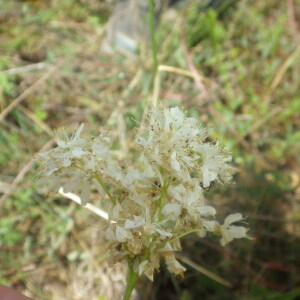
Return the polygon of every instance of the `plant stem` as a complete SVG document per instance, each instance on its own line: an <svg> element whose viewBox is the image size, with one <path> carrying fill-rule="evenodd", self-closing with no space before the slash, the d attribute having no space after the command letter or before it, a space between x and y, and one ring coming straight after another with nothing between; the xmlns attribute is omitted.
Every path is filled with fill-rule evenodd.
<svg viewBox="0 0 300 300"><path fill-rule="evenodd" d="M149 8L148 10L149 14L148 13L149 21L150 32L151 44L153 60L153 62L154 78L158 68L157 49L157 45L155 35L155 19L154 4L154 0L148 0L148 4Z"/></svg>
<svg viewBox="0 0 300 300"><path fill-rule="evenodd" d="M128 264L127 279L126 288L123 296L123 300L130 300L130 299L132 292L136 285L137 281L139 277L138 273L134 272L133 268L133 264L132 262L128 260Z"/></svg>
<svg viewBox="0 0 300 300"><path fill-rule="evenodd" d="M116 204L116 200L114 198L110 193L108 189L105 185L101 178L98 174L94 173L94 177L100 185L111 201L114 205Z"/></svg>

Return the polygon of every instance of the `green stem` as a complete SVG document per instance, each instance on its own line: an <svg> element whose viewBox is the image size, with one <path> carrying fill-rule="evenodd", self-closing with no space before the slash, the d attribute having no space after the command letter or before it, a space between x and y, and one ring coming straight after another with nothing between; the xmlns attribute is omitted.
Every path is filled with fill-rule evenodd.
<svg viewBox="0 0 300 300"><path fill-rule="evenodd" d="M157 49L157 45L155 35L155 19L154 4L154 0L148 0L148 4L149 8L148 10L149 14L148 15L149 19L151 44L153 60L153 63L154 77L156 73L158 68Z"/></svg>
<svg viewBox="0 0 300 300"><path fill-rule="evenodd" d="M111 201L114 205L116 205L116 201L109 191L107 187L105 185L101 178L98 174L94 173L94 177L100 185Z"/></svg>
<svg viewBox="0 0 300 300"><path fill-rule="evenodd" d="M183 233L177 236L176 236L173 238L167 241L170 242L171 242L177 239L179 239L191 233L197 232L203 229L198 228L200 229L194 229Z"/></svg>
<svg viewBox="0 0 300 300"><path fill-rule="evenodd" d="M133 290L134 289L139 278L139 277L138 273L134 272L133 268L133 264L132 262L128 260L128 266L127 277L127 281L125 291L123 296L123 300L130 300L131 295Z"/></svg>
<svg viewBox="0 0 300 300"><path fill-rule="evenodd" d="M112 196L102 180L100 176L96 173L92 172L92 175L97 181L100 185L111 201L114 205L116 205L116 201L113 196ZM75 166L82 171L85 172L85 171L82 167L77 164Z"/></svg>

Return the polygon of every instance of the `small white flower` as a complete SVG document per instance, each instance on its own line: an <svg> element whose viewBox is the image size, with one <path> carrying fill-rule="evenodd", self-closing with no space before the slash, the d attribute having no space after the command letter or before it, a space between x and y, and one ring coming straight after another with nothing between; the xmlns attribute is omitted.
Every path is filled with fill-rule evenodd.
<svg viewBox="0 0 300 300"><path fill-rule="evenodd" d="M160 234L163 237L161 238L170 237L173 235L171 233L167 231L162 229L159 224L155 223L153 223L147 222L143 227L144 231L146 234L151 235L155 234L156 232Z"/></svg>
<svg viewBox="0 0 300 300"><path fill-rule="evenodd" d="M243 220L243 216L239 213L235 213L237 214L232 214L226 217L222 226L221 224L221 231L222 237L220 241L221 245L224 246L229 243L234 239L245 238L247 238L247 230L244 226L240 226L230 225L233 223Z"/></svg>
<svg viewBox="0 0 300 300"><path fill-rule="evenodd" d="M162 235L164 237L171 237L173 236L172 233L169 232L158 227L154 229L156 230L155 231Z"/></svg>
<svg viewBox="0 0 300 300"><path fill-rule="evenodd" d="M161 105L156 109L150 110L149 123L145 129L138 135L136 139L137 143L143 147L145 155L148 160L169 171L176 171L175 176L187 182L191 180L189 169L198 169L197 162L199 157L194 150L194 145L202 141L206 131L202 129L194 118L186 118L184 113L177 107L169 109L165 109Z"/></svg>
<svg viewBox="0 0 300 300"><path fill-rule="evenodd" d="M146 223L145 219L139 216L134 216L134 220L126 220L125 223L124 228L126 229L130 229L137 228L142 226Z"/></svg>
<svg viewBox="0 0 300 300"><path fill-rule="evenodd" d="M165 255L165 260L168 270L172 273L173 273L178 276L183 276L183 275L186 270L176 259L173 253L172 252Z"/></svg>
<svg viewBox="0 0 300 300"><path fill-rule="evenodd" d="M212 232L216 231L217 226L218 228L219 223L216 221L214 220L210 221L212 220L207 220L203 219L202 222L203 227L207 230L207 231Z"/></svg>
<svg viewBox="0 0 300 300"><path fill-rule="evenodd" d="M125 242L127 240L128 236L128 232L123 228L119 226L116 226L116 240L119 242Z"/></svg>
<svg viewBox="0 0 300 300"><path fill-rule="evenodd" d="M162 210L162 214L163 214L168 217L175 218L176 218L180 215L181 211L181 205L176 203L169 203L165 205Z"/></svg>
<svg viewBox="0 0 300 300"><path fill-rule="evenodd" d="M178 161L176 159L176 153L174 150L171 156L171 161L170 163L172 167L175 171L180 171L180 165Z"/></svg>
<svg viewBox="0 0 300 300"><path fill-rule="evenodd" d="M169 186L168 192L177 202L177 203L181 205L181 211L185 210L190 218L197 222L200 218L200 216L209 215L213 216L216 213L213 207L205 206L205 202L203 194L203 190L196 182L192 181L193 185L187 187L183 185L173 186Z"/></svg>
<svg viewBox="0 0 300 300"><path fill-rule="evenodd" d="M195 146L195 151L201 155L202 165L203 166L199 168L202 169L202 179L204 188L208 188L211 182L220 179L222 180L224 176L223 175L224 173L228 174L232 172L232 168L226 163L231 160L231 156L225 153L224 150L220 149L217 144L202 143Z"/></svg>
<svg viewBox="0 0 300 300"><path fill-rule="evenodd" d="M215 208L214 208L210 206L199 206L201 207L197 207L197 209L201 216L204 217L215 216L216 212Z"/></svg>
<svg viewBox="0 0 300 300"><path fill-rule="evenodd" d="M79 158L84 155L88 153L85 151L80 147L76 147L71 150L72 155L76 158Z"/></svg>

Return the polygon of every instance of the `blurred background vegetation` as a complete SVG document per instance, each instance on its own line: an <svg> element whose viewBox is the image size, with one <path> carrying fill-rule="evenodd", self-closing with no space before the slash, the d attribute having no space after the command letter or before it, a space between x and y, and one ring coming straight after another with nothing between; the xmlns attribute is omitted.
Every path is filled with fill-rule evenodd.
<svg viewBox="0 0 300 300"><path fill-rule="evenodd" d="M300 0L242 0L223 2L215 8L205 8L204 1L183 1L163 12L156 32L159 64L172 68L161 67L160 84L155 92L166 106L177 105L184 108L189 115L199 118L210 130L212 137L220 140L233 155L235 165L238 169L234 184L227 186L216 186L205 195L221 212L220 218L230 213L241 212L246 215L253 240L238 240L223 249L213 237L202 239L191 235L184 239L182 256L189 259L186 276L180 279L168 274L163 264L153 283L146 280L140 282L139 299L207 299L266 299L287 300L300 299L300 151L300 96L299 91L300 69ZM54 146L55 131L62 127L72 131L78 123L85 122L85 131L95 135L105 128L113 135L113 147L120 158L134 156L131 150L134 131L153 92L153 61L147 44L141 47L139 55L133 60L121 55L104 53L101 49L108 20L114 5L113 1L90 0L45 0L25 1L1 0L0 6L0 284L12 287L36 299L120 299L124 282L122 265L112 268L105 263L105 250L101 238L103 221L77 205L59 195L45 195L42 188L36 186L37 166L33 158L40 149ZM93 195L95 204L98 196Z"/></svg>

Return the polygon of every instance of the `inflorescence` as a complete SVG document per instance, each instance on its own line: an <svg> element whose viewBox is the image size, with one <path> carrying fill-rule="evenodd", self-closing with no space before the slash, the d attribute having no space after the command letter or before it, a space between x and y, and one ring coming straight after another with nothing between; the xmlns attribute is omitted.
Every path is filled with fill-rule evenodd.
<svg viewBox="0 0 300 300"><path fill-rule="evenodd" d="M101 135L94 139L81 137L83 126L82 124L71 137L65 136L55 148L38 155L41 162L40 175L42 182L50 182L49 188L56 191L61 187L67 192L75 192L80 194L82 205L90 202L90 191L92 187L97 188L109 217L104 235L109 245L110 256L113 261L128 260L137 274L144 274L152 280L154 271L159 268L161 257L165 260L168 270L177 275L183 275L185 268L176 260L174 252L181 250L180 238L195 231L201 238L210 233L221 236L220 242L223 246L235 239L247 237L247 229L243 226L233 224L243 220L242 214L237 213L227 216L222 225L215 219L216 209L205 202L204 189L210 188L212 181L225 183L231 180L234 169L228 163L232 157L216 143L207 142L207 130L199 124L195 118L188 118L178 107L164 108L160 103L157 108L151 108L144 123L139 130L135 140L140 152L136 165L130 169L123 169L109 151L110 141L108 137Z"/></svg>

